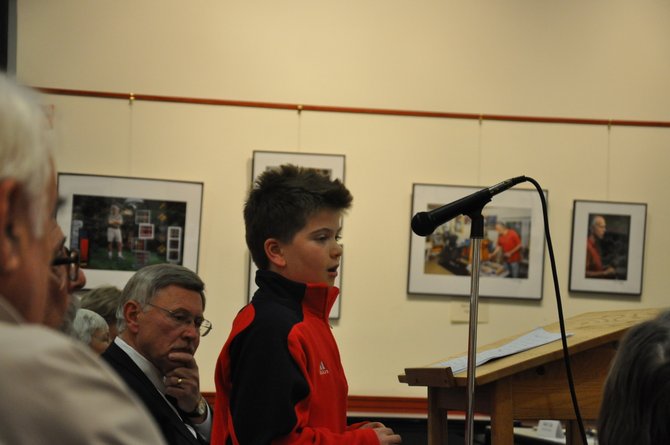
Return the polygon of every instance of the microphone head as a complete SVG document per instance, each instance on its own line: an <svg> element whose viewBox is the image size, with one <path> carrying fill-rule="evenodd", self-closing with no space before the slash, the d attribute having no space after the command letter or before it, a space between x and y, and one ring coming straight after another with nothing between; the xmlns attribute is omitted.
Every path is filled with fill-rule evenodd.
<svg viewBox="0 0 670 445"><path fill-rule="evenodd" d="M419 212L412 218L411 225L412 231L416 234L420 236L427 236L433 233L436 227L433 221L428 212Z"/></svg>

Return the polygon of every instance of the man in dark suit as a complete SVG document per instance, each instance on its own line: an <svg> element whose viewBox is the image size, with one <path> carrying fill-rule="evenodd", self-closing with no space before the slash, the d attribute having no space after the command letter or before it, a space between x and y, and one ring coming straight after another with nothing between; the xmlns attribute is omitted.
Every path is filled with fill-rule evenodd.
<svg viewBox="0 0 670 445"><path fill-rule="evenodd" d="M159 425L169 445L193 445L209 443L211 428L211 412L199 389L199 372L194 356L201 338L211 330L211 323L203 318L205 302L204 284L195 273L184 267L171 264L157 264L140 269L125 285L117 314L119 334L102 356L119 374L144 403Z"/></svg>

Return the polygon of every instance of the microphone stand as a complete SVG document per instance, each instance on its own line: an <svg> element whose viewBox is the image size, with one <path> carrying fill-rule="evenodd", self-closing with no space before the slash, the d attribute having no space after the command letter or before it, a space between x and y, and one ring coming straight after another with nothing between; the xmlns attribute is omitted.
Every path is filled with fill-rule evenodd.
<svg viewBox="0 0 670 445"><path fill-rule="evenodd" d="M454 217L461 214L467 215L471 220L471 252L472 256L471 269L471 291L469 321L469 334L467 372L467 404L465 438L465 445L473 445L475 376L476 370L476 353L480 264L481 244L484 234L484 219L482 215L482 209L491 199L495 195L504 191L517 184L530 179L524 176L519 176L502 182L492 187L486 188L430 212L421 212L416 214L412 220L412 229L417 235L424 236L428 235L434 231L437 225L444 223Z"/></svg>
<svg viewBox="0 0 670 445"><path fill-rule="evenodd" d="M468 349L467 372L467 404L465 434L465 445L473 445L474 435L474 404L476 361L478 310L479 284L481 242L484 235L484 219L481 213L483 206L467 215L471 218L471 234L470 232L472 261L471 266L471 290L469 316L469 334Z"/></svg>

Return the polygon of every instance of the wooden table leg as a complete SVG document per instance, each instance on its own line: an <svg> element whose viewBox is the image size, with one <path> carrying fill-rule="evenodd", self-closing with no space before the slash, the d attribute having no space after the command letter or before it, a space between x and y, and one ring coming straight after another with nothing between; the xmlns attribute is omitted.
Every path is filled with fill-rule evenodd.
<svg viewBox="0 0 670 445"><path fill-rule="evenodd" d="M511 387L508 379L503 379L495 383L493 390L491 402L491 441L492 445L514 445L514 440L513 425L514 421L513 416L513 403Z"/></svg>
<svg viewBox="0 0 670 445"><path fill-rule="evenodd" d="M433 387L428 387L428 417L427 419L428 445L447 445L447 410L441 407L440 398L441 388Z"/></svg>

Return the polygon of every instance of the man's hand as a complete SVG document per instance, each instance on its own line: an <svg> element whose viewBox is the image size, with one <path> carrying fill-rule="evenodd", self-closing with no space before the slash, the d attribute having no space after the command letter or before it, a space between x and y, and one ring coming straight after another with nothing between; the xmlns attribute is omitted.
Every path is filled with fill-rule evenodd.
<svg viewBox="0 0 670 445"><path fill-rule="evenodd" d="M187 352L171 352L167 358L179 365L167 373L165 377L166 394L176 398L179 408L183 411L188 413L195 410L201 397L199 389L199 371L193 355ZM199 423L197 418L194 423Z"/></svg>
<svg viewBox="0 0 670 445"><path fill-rule="evenodd" d="M379 440L380 445L389 445L400 444L402 440L400 435L394 433L392 429L384 426L381 422L371 422L361 426L361 428L370 428L374 430Z"/></svg>

